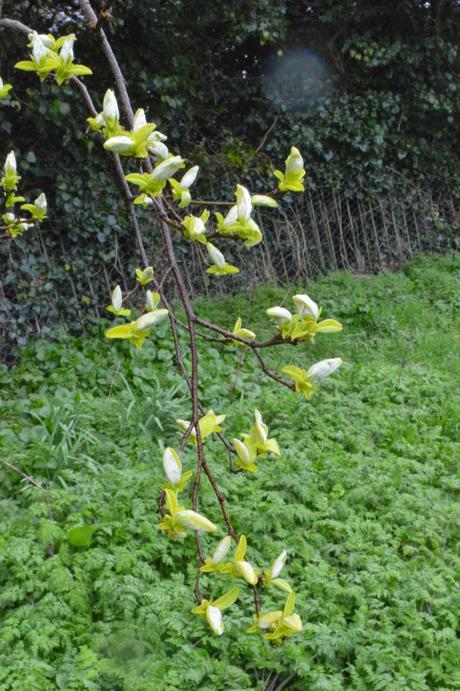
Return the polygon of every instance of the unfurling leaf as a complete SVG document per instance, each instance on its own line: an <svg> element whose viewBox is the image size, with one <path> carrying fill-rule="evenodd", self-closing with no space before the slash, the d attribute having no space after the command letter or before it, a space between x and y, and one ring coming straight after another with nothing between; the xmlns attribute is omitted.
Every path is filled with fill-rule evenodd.
<svg viewBox="0 0 460 691"><path fill-rule="evenodd" d="M156 309L145 314L139 317L134 321L129 323L113 327L106 332L106 337L110 339L124 339L128 340L138 348L141 348L144 340L148 336L150 329L165 318L169 313L167 309Z"/></svg>
<svg viewBox="0 0 460 691"><path fill-rule="evenodd" d="M209 601L205 599L196 607L191 610L192 613L205 617L213 633L220 636L224 630L221 611L231 606L235 602L239 595L239 588L232 588L232 589L217 599Z"/></svg>
<svg viewBox="0 0 460 691"><path fill-rule="evenodd" d="M8 95L10 90L12 89L12 85L8 83L6 85L3 81L1 77L0 78L0 100L6 99Z"/></svg>
<svg viewBox="0 0 460 691"><path fill-rule="evenodd" d="M90 547L92 541L92 537L97 528L91 525L81 525L70 528L67 532L67 538L69 542L72 546L82 548L86 548Z"/></svg>
<svg viewBox="0 0 460 691"><path fill-rule="evenodd" d="M300 192L304 191L303 179L305 175L302 156L296 147L292 147L289 155L285 162L285 173L275 169L274 174L279 181L279 191L284 192L291 191L296 192Z"/></svg>

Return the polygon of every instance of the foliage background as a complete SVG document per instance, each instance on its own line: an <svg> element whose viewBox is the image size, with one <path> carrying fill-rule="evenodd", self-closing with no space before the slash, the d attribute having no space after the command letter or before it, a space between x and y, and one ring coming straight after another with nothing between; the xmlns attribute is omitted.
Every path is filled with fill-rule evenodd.
<svg viewBox="0 0 460 691"><path fill-rule="evenodd" d="M203 166L197 189L200 195L231 196L237 178L255 189L265 187L271 169L283 162L290 144L295 143L304 154L312 191L338 192L347 198L379 198L390 193L409 200L414 183L422 195L449 193L448 225L458 232L459 70L460 5L456 0L411 0L303 1L237 0L215 5L202 0L130 1L113 3L113 18L109 34L137 106L143 106L170 139L171 147ZM85 132L85 109L69 86L59 89L11 68L25 52L25 37L1 31L0 73L15 85L12 104L0 108L1 156L13 146L19 155L21 170L28 188L45 191L50 201L50 216L39 237L31 234L13 248L3 242L0 248L1 271L0 318L4 335L11 341L23 343L29 332L46 333L59 319L75 330L82 318L91 317L107 302L109 287L137 262L135 242L111 177L110 163L94 136ZM95 71L87 83L98 100L113 81L94 37L86 30L76 2L3 1L3 15L18 18L42 32L78 33L77 55ZM453 245L435 218L423 248L436 249ZM390 262L385 252L368 260L368 271ZM149 248L154 246L155 227L143 222ZM312 230L302 211L299 231L308 237ZM272 238L273 227L267 224L268 245L275 254L280 249ZM334 242L338 233L335 220L331 219ZM426 204L421 205L420 215L427 217ZM288 196L288 211L297 212Z"/></svg>
<svg viewBox="0 0 460 691"><path fill-rule="evenodd" d="M239 530L249 524L265 537L252 549L259 564L287 544L290 551L289 573L299 593L306 635L275 652L258 639L241 639L235 613L228 617L228 636L224 642L210 638L202 623L188 616L193 553L159 539L152 521L158 487L160 446L175 438L174 419L183 412L183 390L170 365L173 353L163 331L140 354L102 344L100 334L89 340L61 335L58 342L44 341L26 348L16 368L3 371L1 454L35 476L51 493L50 500L2 469L0 587L1 626L0 683L3 689L167 689L264 688L273 678L280 684L294 672L291 689L416 689L459 689L458 606L458 479L454 465L460 422L454 351L459 275L458 260L412 264L401 275L369 281L338 275L318 285L315 297L348 325L334 345L352 364L321 391L315 408L292 396L282 401L274 389L265 396L266 416L285 451L284 466L268 465L257 478L239 477L228 486L223 465L217 473L230 497L245 507L237 517ZM256 188L293 141L306 156L312 191L327 189L351 197L403 196L413 184L427 191L449 190L454 221L458 187L459 9L455 0L379 2L228 2L224 7L203 2L135 2L115 3L112 38L137 105L146 107L177 149L204 167L199 189L204 194L228 194L237 177ZM85 127L85 114L73 93L13 72L11 66L24 52L24 38L2 34L0 73L15 84L14 101L0 109L1 155L15 147L28 188L46 191L52 213L39 235L1 248L1 316L4 335L22 345L30 332L45 334L64 318L71 331L106 303L109 287L136 263L136 251L122 206L114 194L109 165ZM206 403L236 411L231 420L235 433L245 426L259 390L258 374L246 363L234 373L234 359L208 347L205 359L213 363L221 378L202 376ZM4 1L3 15L19 18L41 31L79 32L82 22L76 3ZM280 289L270 288L229 301L201 304L204 313L233 316L236 305L245 317L286 296ZM101 96L113 82L90 34L80 32L77 54L94 68L93 91ZM97 527L89 549L71 548L66 530L83 522ZM317 345L316 358L331 356L327 345ZM145 218L145 230L152 248L155 230ZM248 398L240 396L241 382L249 384ZM307 433L294 439L289 432L295 427Z"/></svg>
<svg viewBox="0 0 460 691"><path fill-rule="evenodd" d="M398 273L363 279L339 272L313 285L311 294L347 328L332 339L319 339L313 347L295 348L294 360L302 365L341 353L346 363L307 401L265 380L249 354L235 370L235 353L206 344L200 367L203 404L228 413L224 429L229 438L245 430L264 389L263 414L282 451L281 459L261 461L257 474L231 475L220 443L206 440L213 471L228 497L237 530L247 532L251 560L263 568L286 546L290 552L284 574L295 588L305 631L278 649L242 632L251 622L249 591L243 595L247 617L235 606L225 612L226 631L222 639L214 637L203 620L190 614L196 557L193 538L174 545L156 531L156 500L162 480L161 447L178 441L175 417L183 417L188 406L184 384L172 366L173 350L165 325L147 339L141 351L103 341L102 332L83 339L62 335L59 342L39 341L25 348L17 367L0 369L1 401L0 456L34 477L49 491L49 498L0 464L0 688L4 691L92 690L97 691L224 691L266 691L285 687L295 691L450 691L460 688L458 661L460 534L458 457L460 449L459 336L456 324L460 291L460 259L419 259ZM230 327L237 312L262 338L267 325L264 311L268 304L289 304L292 290L266 287L225 298L199 301L199 312ZM88 549L70 546L67 530L82 523L97 528ZM220 524L216 502L206 486L201 498L204 513ZM265 607L276 609L285 594L263 591ZM270 365L277 370L286 357L279 349L270 353ZM228 583L217 576L209 581L214 596ZM184 453L185 467L190 467L191 453Z"/></svg>

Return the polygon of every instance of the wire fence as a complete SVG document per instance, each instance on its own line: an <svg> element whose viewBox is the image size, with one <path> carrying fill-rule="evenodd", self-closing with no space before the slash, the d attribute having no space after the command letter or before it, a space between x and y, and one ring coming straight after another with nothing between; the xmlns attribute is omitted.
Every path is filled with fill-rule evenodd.
<svg viewBox="0 0 460 691"><path fill-rule="evenodd" d="M202 246L198 243L191 244L178 238L175 242L185 277L192 294L222 295L264 283L284 284L309 280L335 269L364 273L398 269L421 251L443 252L460 249L460 202L459 195L432 185L424 188L406 183L403 190L370 196L361 188L337 191L325 186L309 191L276 210L257 210L257 220L264 233L264 240L258 247L246 249L239 243L216 243L224 250L227 260L241 268L240 274L221 278L207 275L204 270ZM23 345L30 335L46 335L57 326L77 330L90 319L104 314L113 286L119 283L125 291L132 283L133 269L137 262L135 242L128 224L120 224L102 246L93 248L93 259L88 261L81 244L57 232L48 235L44 230L37 229L0 253L0 337L4 343ZM145 238L148 252L160 274L162 261L158 230L151 222L145 226ZM171 281L167 289L174 290Z"/></svg>
<svg viewBox="0 0 460 691"><path fill-rule="evenodd" d="M411 185L403 194L389 192L370 197L362 189L339 191L323 187L315 191L307 191L294 203L270 213L259 213L258 223L264 231L264 243L250 250L232 252L232 261L242 268L239 275L217 285L202 277L202 263L196 253L187 273L190 288L199 292L223 293L249 285L270 282L282 284L308 280L332 270L348 270L360 273L374 273L381 270L393 270L401 267L419 252L440 252L460 249L460 200L454 193L434 188L422 189Z"/></svg>

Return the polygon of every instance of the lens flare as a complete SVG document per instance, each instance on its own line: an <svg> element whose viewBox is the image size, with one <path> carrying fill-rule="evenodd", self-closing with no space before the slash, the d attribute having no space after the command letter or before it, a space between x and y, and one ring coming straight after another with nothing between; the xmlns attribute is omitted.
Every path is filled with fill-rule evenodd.
<svg viewBox="0 0 460 691"><path fill-rule="evenodd" d="M266 96L276 104L279 108L293 112L308 110L315 110L323 99L331 92L330 70L324 60L310 50L302 49L276 55L268 66L263 83L263 88Z"/></svg>

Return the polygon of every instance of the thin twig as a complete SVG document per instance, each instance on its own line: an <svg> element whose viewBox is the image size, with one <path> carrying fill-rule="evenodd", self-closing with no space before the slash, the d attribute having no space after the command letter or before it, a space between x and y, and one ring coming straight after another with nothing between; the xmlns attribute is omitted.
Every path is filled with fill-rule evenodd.
<svg viewBox="0 0 460 691"><path fill-rule="evenodd" d="M297 674L296 672L292 672L286 677L282 680L278 686L274 687L273 686L273 691L281 691L295 678Z"/></svg>
<svg viewBox="0 0 460 691"><path fill-rule="evenodd" d="M96 33L99 35L104 53L108 61L116 83L117 89L121 98L123 109L127 118L130 127L132 127L134 120L134 113L128 93L123 75L121 71L120 67L103 28L99 26ZM88 0L80 0L80 7L86 18L90 29L95 30L98 24L98 18L91 5Z"/></svg>
<svg viewBox="0 0 460 691"><path fill-rule="evenodd" d="M28 482L32 485L44 492L49 497L51 496L49 491L45 488L37 481L33 478L25 473L15 465L9 462L4 459L0 458L0 463L19 475Z"/></svg>
<svg viewBox="0 0 460 691"><path fill-rule="evenodd" d="M254 585L253 588L254 604L257 616L261 615L260 614L260 599L257 588L257 585Z"/></svg>
<svg viewBox="0 0 460 691"><path fill-rule="evenodd" d="M78 87L89 110L92 117L96 117L98 114L86 85L79 79L75 76L72 76L70 81Z"/></svg>
<svg viewBox="0 0 460 691"><path fill-rule="evenodd" d="M235 203L233 202L222 201L206 200L191 200L190 203L191 205L208 206L216 206L231 207L235 205Z"/></svg>
<svg viewBox="0 0 460 691"><path fill-rule="evenodd" d="M241 337L215 324L209 322L197 316L194 321L202 326L210 330L220 334L225 337L221 342L226 342L237 341L252 348L257 348L255 349L270 347L277 345L296 345L298 341L288 341L282 338L281 334L277 333L271 338L264 341L258 341Z"/></svg>
<svg viewBox="0 0 460 691"><path fill-rule="evenodd" d="M288 381L271 371L268 367L260 354L254 347L252 351L259 363L262 370L268 377L286 387L295 392L295 384Z"/></svg>

